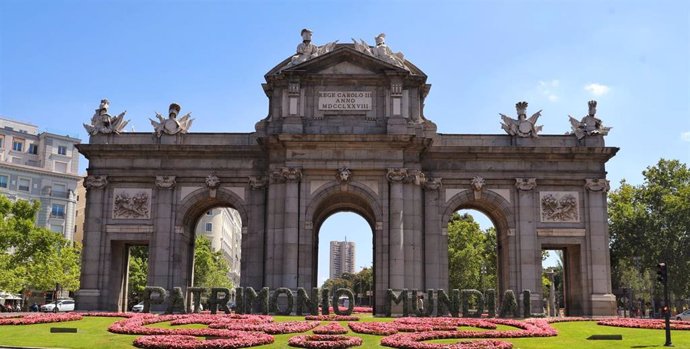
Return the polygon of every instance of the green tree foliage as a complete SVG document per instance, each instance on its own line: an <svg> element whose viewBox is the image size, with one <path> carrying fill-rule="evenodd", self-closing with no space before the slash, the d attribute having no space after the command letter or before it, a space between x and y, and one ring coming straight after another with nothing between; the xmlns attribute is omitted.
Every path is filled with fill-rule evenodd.
<svg viewBox="0 0 690 349"><path fill-rule="evenodd" d="M654 272L657 262L666 262L668 266L671 291L678 297L687 298L690 294L690 251L690 175L690 171L686 165L676 160L661 160L654 166L647 167L643 173L645 180L642 185L634 186L622 181L620 187L609 194L609 225L613 284L614 288L630 287L635 274L629 269L635 269L637 273ZM635 263L631 263L632 257L637 257ZM643 284L635 287L645 287Z"/></svg>
<svg viewBox="0 0 690 349"><path fill-rule="evenodd" d="M334 289L345 288L352 290L355 295L355 301L359 302L366 298L366 291L373 291L373 268L369 267L367 268L363 268L359 273L343 273L340 278L332 278L325 281L321 287L322 288ZM357 296L361 294L361 297Z"/></svg>
<svg viewBox="0 0 690 349"><path fill-rule="evenodd" d="M467 214L462 215L455 213L449 222L448 231L449 285L451 289L495 288L497 271L496 231L493 227L484 232L471 215ZM483 267L486 273L481 273Z"/></svg>
<svg viewBox="0 0 690 349"><path fill-rule="evenodd" d="M210 240L203 236L199 235L195 238L194 259L194 287L204 287L208 288L215 287L226 287L232 289L234 286L232 281L228 276L230 269L228 263L222 255L222 251L212 251Z"/></svg>
<svg viewBox="0 0 690 349"><path fill-rule="evenodd" d="M129 249L129 263L128 286L128 295L129 305L128 309L142 299L144 289L147 285L148 263L148 246L142 245L137 246L131 246Z"/></svg>
<svg viewBox="0 0 690 349"><path fill-rule="evenodd" d="M75 290L79 288L80 246L75 246L61 235L44 228L40 228L35 225L35 217L41 205L35 201L31 202L20 200L13 202L0 195L0 289L16 292L26 289L34 289L43 290L54 289L56 283L60 284L63 290Z"/></svg>

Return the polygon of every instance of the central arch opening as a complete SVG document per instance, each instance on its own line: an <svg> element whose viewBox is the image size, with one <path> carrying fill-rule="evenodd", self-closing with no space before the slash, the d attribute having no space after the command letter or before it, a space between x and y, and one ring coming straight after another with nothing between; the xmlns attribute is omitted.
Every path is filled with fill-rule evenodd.
<svg viewBox="0 0 690 349"><path fill-rule="evenodd" d="M380 204L377 200L375 194L365 187L354 184L346 185L335 185L325 188L315 195L307 210L307 215L313 224L310 234L312 245L312 258L310 271L312 278L311 283L312 287L322 287L331 277L330 255L331 251L331 241L343 241L354 242L354 262L351 268L353 274L345 276L349 279L346 287L353 289L355 305L370 306L374 312L378 303L383 301L376 299L376 283L383 275L381 268L383 264L381 253L377 253L377 248L382 242L380 233L382 216ZM333 243L333 253L348 253L347 247L341 248L345 243Z"/></svg>
<svg viewBox="0 0 690 349"><path fill-rule="evenodd" d="M321 226L317 235L318 243L317 286L331 288L350 288L355 293L355 306L371 306L373 302L374 285L373 280L373 233L369 224L361 215L351 212L338 212L328 217Z"/></svg>

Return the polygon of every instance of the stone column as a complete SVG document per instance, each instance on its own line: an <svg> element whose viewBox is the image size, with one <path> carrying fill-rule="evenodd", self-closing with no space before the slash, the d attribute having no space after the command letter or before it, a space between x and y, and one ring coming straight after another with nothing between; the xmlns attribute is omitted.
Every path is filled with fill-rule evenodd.
<svg viewBox="0 0 690 349"><path fill-rule="evenodd" d="M411 289L424 289L423 265L424 261L423 257L424 253L423 249L424 243L423 228L423 216L422 187L426 180L424 173L418 170L409 170L404 186L404 198L403 202L404 206L404 244L406 265L405 268L405 287Z"/></svg>
<svg viewBox="0 0 690 349"><path fill-rule="evenodd" d="M106 204L107 197L106 193L107 181L107 175L99 176L90 175L85 178L83 185L87 188L86 195L85 221L84 226L83 247L81 264L80 289L76 294L77 300L76 305L78 310L97 310L102 309L100 302L101 290L103 279L104 268L103 237L105 233L105 225L107 210L110 205Z"/></svg>
<svg viewBox="0 0 690 349"><path fill-rule="evenodd" d="M518 217L516 237L517 237L517 260L519 268L518 289L513 291L520 297L523 289L528 289L532 291L533 295L531 303L533 308L538 309L542 302L541 298L541 250L537 243L536 226L536 220L539 216L539 208L535 206L536 200L536 191L532 190L537 187L536 178L516 178Z"/></svg>
<svg viewBox="0 0 690 349"><path fill-rule="evenodd" d="M265 281L264 286L275 288L282 287L283 263L283 242L285 210L285 182L281 170L276 170L271 172L270 183L268 190L268 197L266 205L267 224L266 231L266 262Z"/></svg>
<svg viewBox="0 0 690 349"><path fill-rule="evenodd" d="M264 281L264 274L265 252L264 248L265 230L265 214L266 204L265 199L267 187L267 179L263 177L255 177L253 176L249 178L249 198L248 223L246 221L247 233L242 235L242 243L241 280L240 285L246 287L252 287L256 289L262 288Z"/></svg>
<svg viewBox="0 0 690 349"><path fill-rule="evenodd" d="M172 212L174 201L174 196L175 176L157 176L155 182L157 190L155 204L152 208L154 228L152 239L149 248L149 268L147 280L147 285L151 285L163 287L167 289L171 289L175 286L186 286L173 284L177 276L175 273L187 274L188 270L178 270L179 266L173 266L173 254L175 247L174 243L176 239Z"/></svg>
<svg viewBox="0 0 690 349"><path fill-rule="evenodd" d="M284 242L282 247L284 251L282 280L280 286L295 289L298 283L298 261L299 255L298 251L299 245L299 190L302 173L300 169L290 168L283 168L281 172L285 182L285 201L283 238Z"/></svg>
<svg viewBox="0 0 690 349"><path fill-rule="evenodd" d="M611 292L609 245L609 240L607 218L607 207L606 194L610 187L607 179L585 179L586 198L585 203L588 214L586 239L590 253L590 270L591 279L587 281L591 290L591 314L597 316L614 315L615 311L615 297Z"/></svg>
<svg viewBox="0 0 690 349"><path fill-rule="evenodd" d="M393 289L402 289L406 287L405 283L405 262L404 239L404 220L403 181L407 176L407 169L403 168L398 168L394 169L388 169L387 176L389 183L389 210L390 214L389 218L390 222L389 227L389 269L389 287Z"/></svg>
<svg viewBox="0 0 690 349"><path fill-rule="evenodd" d="M448 291L448 256L447 235L443 235L442 224L439 209L439 190L441 186L441 178L428 178L424 184L424 233L425 247L424 259L425 267L424 272L425 284L425 288L442 289Z"/></svg>

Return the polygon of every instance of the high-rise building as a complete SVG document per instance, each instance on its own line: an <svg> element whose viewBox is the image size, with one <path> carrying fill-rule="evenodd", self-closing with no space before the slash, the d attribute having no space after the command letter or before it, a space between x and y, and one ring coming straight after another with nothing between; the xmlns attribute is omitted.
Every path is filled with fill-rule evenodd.
<svg viewBox="0 0 690 349"><path fill-rule="evenodd" d="M235 286L239 286L240 282L241 235L242 233L242 224L240 215L237 210L230 208L216 208L206 212L199 220L196 229L196 234L207 237L211 242L211 248L215 251L221 251L223 256L227 261L230 268L229 275Z"/></svg>
<svg viewBox="0 0 690 349"><path fill-rule="evenodd" d="M62 234L69 240L74 240L76 193L77 183L81 178L78 174L79 153L74 145L81 142L76 138L45 132L38 133L38 127L31 124L0 118L0 192L12 200L22 199L40 201L41 207L37 216L37 225Z"/></svg>
<svg viewBox="0 0 690 349"><path fill-rule="evenodd" d="M330 274L329 278L338 278L344 273L354 273L355 259L355 243L346 241L330 241Z"/></svg>

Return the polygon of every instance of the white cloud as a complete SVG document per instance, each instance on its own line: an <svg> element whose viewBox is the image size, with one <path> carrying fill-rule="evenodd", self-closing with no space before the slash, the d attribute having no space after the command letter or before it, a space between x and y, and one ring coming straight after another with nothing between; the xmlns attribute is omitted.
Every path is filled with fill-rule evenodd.
<svg viewBox="0 0 690 349"><path fill-rule="evenodd" d="M559 101L559 96L557 95L555 90L557 90L560 84L560 81L556 79L548 81L538 81L538 88L541 93L548 98L549 101L554 102Z"/></svg>
<svg viewBox="0 0 690 349"><path fill-rule="evenodd" d="M690 131L685 132L681 133L681 139L686 142L690 142Z"/></svg>
<svg viewBox="0 0 690 349"><path fill-rule="evenodd" d="M610 91L610 87L602 84L596 83L590 83L584 87L585 90L589 92L595 96L602 96L606 94Z"/></svg>

